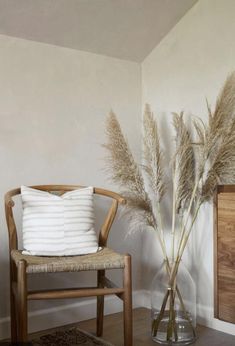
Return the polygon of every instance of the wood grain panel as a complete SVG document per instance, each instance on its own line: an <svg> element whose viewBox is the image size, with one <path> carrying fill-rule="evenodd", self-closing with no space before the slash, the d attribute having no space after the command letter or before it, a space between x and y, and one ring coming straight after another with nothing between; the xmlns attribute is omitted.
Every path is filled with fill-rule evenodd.
<svg viewBox="0 0 235 346"><path fill-rule="evenodd" d="M226 278L222 276L219 275L218 278L219 282L218 287L219 297L218 301L219 305L219 319L230 322L234 323L235 321L235 278Z"/></svg>
<svg viewBox="0 0 235 346"><path fill-rule="evenodd" d="M214 218L215 216L215 233L214 231L215 239L215 317L231 323L235 323L235 188L233 184L229 191L229 186L218 188L218 193L215 199Z"/></svg>

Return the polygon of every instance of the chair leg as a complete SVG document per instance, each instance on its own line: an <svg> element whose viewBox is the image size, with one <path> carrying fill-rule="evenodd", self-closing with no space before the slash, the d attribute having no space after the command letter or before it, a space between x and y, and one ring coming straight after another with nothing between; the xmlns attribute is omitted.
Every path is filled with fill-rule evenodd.
<svg viewBox="0 0 235 346"><path fill-rule="evenodd" d="M103 326L104 308L104 296L97 296L97 318L96 322L97 324L96 329L96 333L98 337L102 336L103 332ZM103 270L99 270L97 273L97 286L99 287L103 287L103 285L102 280L105 275L105 271Z"/></svg>
<svg viewBox="0 0 235 346"><path fill-rule="evenodd" d="M18 341L21 342L26 342L27 340L27 332L28 334L27 327L28 322L27 319L27 283L26 266L26 262L23 260L21 260L18 265L17 282L17 302L18 312L18 324L19 330Z"/></svg>
<svg viewBox="0 0 235 346"><path fill-rule="evenodd" d="M133 344L133 337L132 316L132 288L131 267L131 256L127 254L126 256L125 254L125 266L123 274L124 300L123 298L124 310L124 346L132 346Z"/></svg>
<svg viewBox="0 0 235 346"><path fill-rule="evenodd" d="M16 268L14 263L10 260L11 261L10 264L10 308L11 326L11 342L14 343L17 341L17 327L16 308L16 298L13 291L13 282L16 282Z"/></svg>

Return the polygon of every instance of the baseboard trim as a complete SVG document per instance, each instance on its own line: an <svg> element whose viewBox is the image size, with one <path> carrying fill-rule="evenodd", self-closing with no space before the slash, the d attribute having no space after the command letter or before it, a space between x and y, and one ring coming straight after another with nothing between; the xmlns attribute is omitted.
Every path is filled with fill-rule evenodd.
<svg viewBox="0 0 235 346"><path fill-rule="evenodd" d="M228 334L235 335L235 328L234 324L222 321L214 318L214 312L213 308L209 307L202 306L201 304L197 304L197 323L198 323L205 326Z"/></svg>

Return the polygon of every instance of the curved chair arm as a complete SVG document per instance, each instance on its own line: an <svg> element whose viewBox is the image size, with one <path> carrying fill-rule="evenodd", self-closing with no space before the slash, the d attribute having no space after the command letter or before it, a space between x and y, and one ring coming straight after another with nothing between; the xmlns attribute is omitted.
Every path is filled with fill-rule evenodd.
<svg viewBox="0 0 235 346"><path fill-rule="evenodd" d="M101 228L99 235L99 245L102 246L106 246L110 230L116 215L118 208L118 201L114 199L110 208L108 212L105 220Z"/></svg>
<svg viewBox="0 0 235 346"><path fill-rule="evenodd" d="M94 188L94 193L109 197L110 197L118 201L118 203L122 204L126 204L126 200L121 195L117 193L112 191L99 188L94 187L96 188Z"/></svg>
<svg viewBox="0 0 235 346"><path fill-rule="evenodd" d="M5 213L8 231L9 243L9 247L10 251L18 248L18 242L16 226L14 219L13 212L13 210L12 210L15 204L11 197L18 193L10 194L12 191L16 192L16 190L17 190L17 193L19 189L17 189L8 192L5 196Z"/></svg>
<svg viewBox="0 0 235 346"><path fill-rule="evenodd" d="M4 197L5 203L5 205L11 205L13 207L15 204L12 198L13 197L21 193L21 192L20 188L16 188L16 189L11 190L6 193Z"/></svg>
<svg viewBox="0 0 235 346"><path fill-rule="evenodd" d="M99 237L99 246L106 246L110 230L112 226L114 220L117 213L119 203L120 204L126 204L126 200L120 195L112 191L98 188L94 188L94 193L112 198L113 198L113 201L106 216L105 220L100 230Z"/></svg>

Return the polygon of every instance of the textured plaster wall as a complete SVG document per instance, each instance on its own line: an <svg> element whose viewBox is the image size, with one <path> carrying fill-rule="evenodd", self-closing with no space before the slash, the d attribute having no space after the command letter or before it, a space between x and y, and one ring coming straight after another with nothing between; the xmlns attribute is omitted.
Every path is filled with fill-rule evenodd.
<svg viewBox="0 0 235 346"><path fill-rule="evenodd" d="M8 252L7 230L4 217L3 196L6 191L22 184L30 185L35 184L76 184L89 185L115 189L107 180L104 171L104 149L100 146L104 141L104 127L105 117L111 108L116 111L123 126L129 138L134 151L138 152L139 144L137 137L140 131L139 123L141 104L141 83L140 66L136 63L116 59L103 56L5 36L0 36L0 155L1 159L0 192L0 317L9 316ZM116 222L110 236L110 243L114 249L132 253L134 258L134 287L139 288L139 277L137 271L140 261L139 252L140 242L137 237L125 239L127 225L119 218ZM82 274L51 275L46 279L44 275L39 275L31 279L29 285L35 287L79 285L95 282L95 273L90 275ZM63 304L63 301L48 302L30 304L30 309L48 308L52 306ZM108 203L97 202L97 219L100 224ZM20 213L16 214L20 229ZM120 276L116 274L116 280L120 280Z"/></svg>

